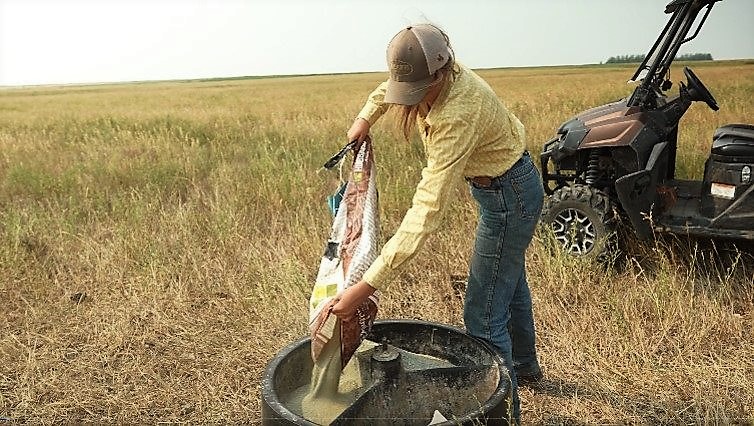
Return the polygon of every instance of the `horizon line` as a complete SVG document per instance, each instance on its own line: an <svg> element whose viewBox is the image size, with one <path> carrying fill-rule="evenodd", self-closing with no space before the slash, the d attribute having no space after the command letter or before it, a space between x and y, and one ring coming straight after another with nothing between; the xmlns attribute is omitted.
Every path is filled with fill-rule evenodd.
<svg viewBox="0 0 754 426"><path fill-rule="evenodd" d="M90 82L22 84L18 85L0 85L0 90L40 88L75 87L138 84L167 83L186 83L241 80L306 77L325 76L334 76L387 73L387 69L378 71L363 71L320 73L286 74L251 75L189 78L161 79L131 80ZM483 71L490 70L552 68L564 68L601 67L625 67L639 64L639 62L617 63L601 63L571 64L506 66L498 67L474 67L473 70L479 70ZM683 63L689 62L698 63L705 63L742 62L748 65L754 58L736 58L734 59L722 59L687 61L677 61Z"/></svg>

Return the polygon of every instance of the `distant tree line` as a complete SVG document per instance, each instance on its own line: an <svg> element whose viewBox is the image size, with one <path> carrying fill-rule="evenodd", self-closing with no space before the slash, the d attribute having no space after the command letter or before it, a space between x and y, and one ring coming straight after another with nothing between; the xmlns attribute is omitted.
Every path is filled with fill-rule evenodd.
<svg viewBox="0 0 754 426"><path fill-rule="evenodd" d="M642 54L636 54L632 55L622 55L611 57L606 61L607 64L618 63L637 63L643 61L646 55ZM677 55L675 59L681 61L694 61L713 60L712 54L708 53L690 53L686 54Z"/></svg>

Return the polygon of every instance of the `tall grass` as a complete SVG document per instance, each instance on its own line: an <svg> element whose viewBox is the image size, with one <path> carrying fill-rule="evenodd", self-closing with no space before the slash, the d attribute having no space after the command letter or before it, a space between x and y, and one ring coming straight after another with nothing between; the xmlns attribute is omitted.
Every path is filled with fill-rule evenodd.
<svg viewBox="0 0 754 426"><path fill-rule="evenodd" d="M247 80L14 89L0 91L0 389L0 416L35 423L66 421L123 422L254 422L259 420L259 381L266 362L288 343L306 334L307 302L331 219L323 201L338 181L336 174L317 172L323 162L345 143L345 132L368 93L385 75L364 74ZM754 416L754 264L750 251L680 238L660 238L651 244L634 242L613 264L599 265L559 254L542 234L534 241L527 258L535 306L541 361L548 379L537 391L523 390L523 416L526 423L722 423L751 421ZM481 73L527 127L529 150L536 153L562 122L581 110L629 95L630 67L486 70ZM476 218L474 204L464 188L458 188L458 200L442 229L389 287L379 316L415 318L461 325L463 290L455 278L465 275ZM681 123L678 174L686 178L700 178L714 128L724 123L750 121L754 114L754 65L734 62L694 66L697 73L717 97L722 109L717 114L695 104ZM374 128L384 238L393 232L407 209L424 160L420 145L403 143L391 126L384 122Z"/></svg>

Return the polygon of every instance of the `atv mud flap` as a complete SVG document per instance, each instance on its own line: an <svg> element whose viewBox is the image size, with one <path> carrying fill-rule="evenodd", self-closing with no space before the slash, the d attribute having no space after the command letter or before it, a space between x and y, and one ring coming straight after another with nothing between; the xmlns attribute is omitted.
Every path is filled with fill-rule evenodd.
<svg viewBox="0 0 754 426"><path fill-rule="evenodd" d="M664 142L654 146L644 170L640 170L617 179L615 183L615 188L622 206L635 230L636 235L641 239L649 238L652 234L652 214L657 196L657 188L660 177L667 173L667 150L668 142Z"/></svg>

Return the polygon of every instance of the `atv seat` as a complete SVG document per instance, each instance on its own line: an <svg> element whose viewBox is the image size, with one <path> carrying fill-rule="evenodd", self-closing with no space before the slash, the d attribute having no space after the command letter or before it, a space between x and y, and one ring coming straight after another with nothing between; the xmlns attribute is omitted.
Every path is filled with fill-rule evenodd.
<svg viewBox="0 0 754 426"><path fill-rule="evenodd" d="M716 130L713 137L712 154L724 156L747 157L754 157L754 125L742 124L729 124L721 127Z"/></svg>

